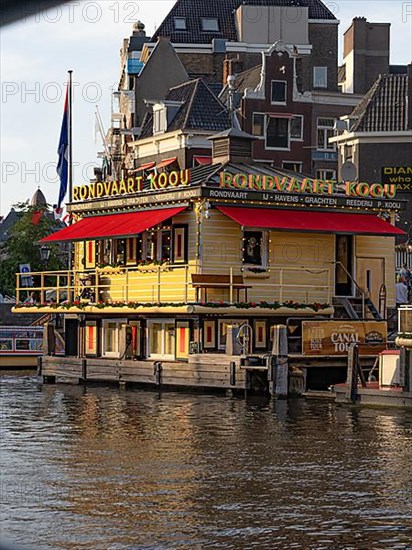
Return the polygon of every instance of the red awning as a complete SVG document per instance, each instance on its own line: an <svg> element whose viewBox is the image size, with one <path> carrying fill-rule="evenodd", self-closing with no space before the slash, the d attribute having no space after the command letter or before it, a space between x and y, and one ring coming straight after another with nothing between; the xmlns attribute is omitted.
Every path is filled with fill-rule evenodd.
<svg viewBox="0 0 412 550"><path fill-rule="evenodd" d="M138 234L157 225L165 220L182 212L186 207L171 208L158 210L98 216L84 218L78 222L59 231L41 240L41 242L79 241L113 237L126 237Z"/></svg>
<svg viewBox="0 0 412 550"><path fill-rule="evenodd" d="M221 212L242 226L266 229L275 229L293 231L351 234L382 235L392 236L406 234L389 223L372 214L360 214L296 210L286 210L262 208L217 207Z"/></svg>
<svg viewBox="0 0 412 550"><path fill-rule="evenodd" d="M212 162L212 157L204 156L194 156L193 158L198 164L203 165L210 165Z"/></svg>
<svg viewBox="0 0 412 550"><path fill-rule="evenodd" d="M133 173L134 173L149 169L154 167L155 166L155 162L148 162L150 163L143 164L137 168L128 172Z"/></svg>
<svg viewBox="0 0 412 550"><path fill-rule="evenodd" d="M173 158L168 158L162 161L156 165L156 169L158 169L163 168L172 164L177 161L177 157L171 157Z"/></svg>

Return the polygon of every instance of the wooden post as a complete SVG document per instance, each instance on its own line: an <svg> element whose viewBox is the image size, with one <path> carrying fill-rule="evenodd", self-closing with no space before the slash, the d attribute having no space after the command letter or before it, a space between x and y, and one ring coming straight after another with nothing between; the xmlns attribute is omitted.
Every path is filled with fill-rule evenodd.
<svg viewBox="0 0 412 550"><path fill-rule="evenodd" d="M350 402L355 403L357 399L357 387L358 373L359 351L358 345L356 343L352 343L349 348L348 353L347 375L346 386L346 400Z"/></svg>
<svg viewBox="0 0 412 550"><path fill-rule="evenodd" d="M40 292L41 299L41 303L44 304L45 302L45 295L44 284L45 280L44 273L43 271L41 274L41 294Z"/></svg>
<svg viewBox="0 0 412 550"><path fill-rule="evenodd" d="M288 392L288 352L287 329L286 325L276 325L274 328L274 337L272 349L272 353L276 367L275 371L273 373L273 381L274 387L272 387L272 391L275 397L279 399L283 398L287 398Z"/></svg>
<svg viewBox="0 0 412 550"><path fill-rule="evenodd" d="M159 305L161 301L161 275L160 266L158 266L157 275L157 301Z"/></svg>
<svg viewBox="0 0 412 550"><path fill-rule="evenodd" d="M129 300L128 299L129 277L129 270L126 268L125 274L126 278L126 283L125 281L126 289L126 294L125 298L126 304Z"/></svg>
<svg viewBox="0 0 412 550"><path fill-rule="evenodd" d="M82 370L82 377L80 381L80 383L86 383L87 379L87 359L85 358L81 360Z"/></svg>
<svg viewBox="0 0 412 550"><path fill-rule="evenodd" d="M229 297L230 304L233 304L233 267L230 267L230 299Z"/></svg>
<svg viewBox="0 0 412 550"><path fill-rule="evenodd" d="M283 268L280 268L280 273L279 275L280 279L280 283L279 300L281 304L283 301Z"/></svg>
<svg viewBox="0 0 412 550"><path fill-rule="evenodd" d="M231 386L235 386L236 384L236 365L235 361L231 361L230 364L230 384Z"/></svg>
<svg viewBox="0 0 412 550"><path fill-rule="evenodd" d="M189 266L187 265L185 265L185 276L184 295L184 303L187 304L188 300L188 276Z"/></svg>

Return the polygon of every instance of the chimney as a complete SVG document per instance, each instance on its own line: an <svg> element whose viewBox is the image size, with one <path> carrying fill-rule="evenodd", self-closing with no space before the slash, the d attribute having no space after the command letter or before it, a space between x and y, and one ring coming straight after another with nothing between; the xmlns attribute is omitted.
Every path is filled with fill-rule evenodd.
<svg viewBox="0 0 412 550"><path fill-rule="evenodd" d="M237 74L243 71L243 63L238 56L235 58L230 58L230 59L226 57L223 63L223 84L225 85L229 76Z"/></svg>
<svg viewBox="0 0 412 550"><path fill-rule="evenodd" d="M349 93L365 94L369 90L380 74L389 74L390 23L371 23L367 21L365 17L354 17L350 27L344 34L344 61L346 73L343 91Z"/></svg>

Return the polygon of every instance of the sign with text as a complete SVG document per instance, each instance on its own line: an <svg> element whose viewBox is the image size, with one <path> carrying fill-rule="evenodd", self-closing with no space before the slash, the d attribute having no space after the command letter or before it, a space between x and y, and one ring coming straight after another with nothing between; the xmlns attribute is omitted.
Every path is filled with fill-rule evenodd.
<svg viewBox="0 0 412 550"><path fill-rule="evenodd" d="M412 166L393 166L389 167L387 166L381 168L381 179L383 184L395 184L398 191L412 191Z"/></svg>
<svg viewBox="0 0 412 550"><path fill-rule="evenodd" d="M360 321L342 320L340 321L306 321L302 322L302 354L308 356L341 356L347 355L350 345L354 343L359 345L359 354L364 356L367 355L375 355L386 348L387 332L387 323L383 321Z"/></svg>

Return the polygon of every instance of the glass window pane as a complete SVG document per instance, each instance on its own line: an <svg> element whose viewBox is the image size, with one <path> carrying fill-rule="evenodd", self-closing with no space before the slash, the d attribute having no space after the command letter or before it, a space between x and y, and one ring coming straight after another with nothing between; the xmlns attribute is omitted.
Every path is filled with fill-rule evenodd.
<svg viewBox="0 0 412 550"><path fill-rule="evenodd" d="M252 130L252 135L259 136L263 136L264 134L264 123L265 115L257 113L253 113Z"/></svg>
<svg viewBox="0 0 412 550"><path fill-rule="evenodd" d="M267 136L266 138L267 146L276 148L280 148L289 149L289 134L288 136L289 128L289 120L286 118L280 118L270 117L267 127Z"/></svg>
<svg viewBox="0 0 412 550"><path fill-rule="evenodd" d="M162 354L163 324L160 322L155 322L150 324L150 331L149 335L150 347L150 354L155 355L155 354L160 355Z"/></svg>
<svg viewBox="0 0 412 550"><path fill-rule="evenodd" d="M174 355L175 351L175 327L174 323L165 323L164 328L165 326L164 337L165 341L165 345L164 354L167 355Z"/></svg>
<svg viewBox="0 0 412 550"><path fill-rule="evenodd" d="M262 252L263 232L244 231L243 252L243 259L245 263L262 266Z"/></svg>
<svg viewBox="0 0 412 550"><path fill-rule="evenodd" d="M116 334L117 324L113 322L114 323L108 323L106 324L104 333L105 333L104 341L105 343L105 351L110 353L111 352L117 352L117 347Z"/></svg>
<svg viewBox="0 0 412 550"><path fill-rule="evenodd" d="M284 81L272 81L271 86L271 101L274 103L282 103L286 102L286 82Z"/></svg>
<svg viewBox="0 0 412 550"><path fill-rule="evenodd" d="M303 117L299 116L296 116L292 118L291 123L291 127L290 131L292 140L293 139L302 139L302 127Z"/></svg>

